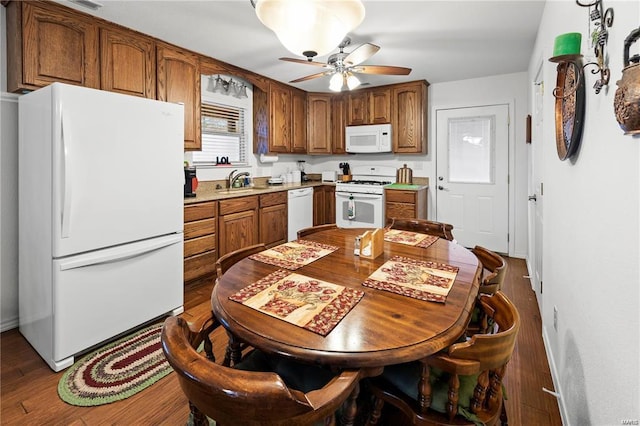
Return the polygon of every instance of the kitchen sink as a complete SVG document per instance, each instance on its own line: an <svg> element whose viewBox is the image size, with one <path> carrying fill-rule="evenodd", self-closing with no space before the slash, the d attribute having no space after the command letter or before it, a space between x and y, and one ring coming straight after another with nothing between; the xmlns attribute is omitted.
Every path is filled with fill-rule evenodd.
<svg viewBox="0 0 640 426"><path fill-rule="evenodd" d="M217 190L217 193L224 194L233 194L250 192L254 191L254 188L234 188L226 189L227 188L223 189Z"/></svg>

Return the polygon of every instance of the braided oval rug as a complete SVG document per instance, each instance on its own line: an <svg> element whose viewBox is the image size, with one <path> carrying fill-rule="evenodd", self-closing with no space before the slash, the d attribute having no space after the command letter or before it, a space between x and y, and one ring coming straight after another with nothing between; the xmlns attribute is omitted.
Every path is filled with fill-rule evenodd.
<svg viewBox="0 0 640 426"><path fill-rule="evenodd" d="M67 370L61 378L58 385L58 394L62 400L72 405L81 406L93 406L106 404L125 399L143 390L167 375L172 371L162 351L160 336L162 328L162 323L149 326L134 333L111 343L83 357Z"/></svg>

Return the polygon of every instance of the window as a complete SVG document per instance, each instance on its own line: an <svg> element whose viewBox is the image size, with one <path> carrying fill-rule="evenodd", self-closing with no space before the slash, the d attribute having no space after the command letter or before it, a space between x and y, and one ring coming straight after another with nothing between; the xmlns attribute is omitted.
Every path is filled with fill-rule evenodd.
<svg viewBox="0 0 640 426"><path fill-rule="evenodd" d="M451 119L449 121L449 154L448 158L449 164L449 181L460 183L474 183L478 184L485 183L490 184L494 183L495 159L495 116L480 116Z"/></svg>
<svg viewBox="0 0 640 426"><path fill-rule="evenodd" d="M230 163L236 165L247 165L247 137L245 131L245 109L211 102L202 102L201 107L202 135L202 150L193 152L193 164L207 165L214 164L222 157L227 157Z"/></svg>

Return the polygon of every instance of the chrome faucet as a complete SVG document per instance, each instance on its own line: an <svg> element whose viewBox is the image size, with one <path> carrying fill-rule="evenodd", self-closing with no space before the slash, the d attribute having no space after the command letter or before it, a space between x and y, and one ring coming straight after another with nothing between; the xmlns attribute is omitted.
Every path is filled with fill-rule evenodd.
<svg viewBox="0 0 640 426"><path fill-rule="evenodd" d="M249 176L249 172L243 172L236 174L238 175L233 176L233 173L238 170L233 170L229 176L228 185L229 185L229 189L233 189L234 187L235 182L240 178L244 176ZM244 186L242 183L240 186Z"/></svg>
<svg viewBox="0 0 640 426"><path fill-rule="evenodd" d="M232 184L233 174L239 170L235 169L231 171L226 180L226 185L227 189L230 189Z"/></svg>

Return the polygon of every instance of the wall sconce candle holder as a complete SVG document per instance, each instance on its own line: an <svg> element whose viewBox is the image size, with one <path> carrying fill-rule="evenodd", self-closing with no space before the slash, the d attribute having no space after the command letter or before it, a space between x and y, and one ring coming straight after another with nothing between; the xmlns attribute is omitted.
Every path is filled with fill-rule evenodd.
<svg viewBox="0 0 640 426"><path fill-rule="evenodd" d="M591 34L594 44L594 51L596 58L596 62L588 62L582 67L593 66L597 67L590 72L596 74L600 73L600 77L593 86L596 94L599 94L603 86L608 85L610 77L610 71L606 63L605 49L608 39L608 28L612 27L614 16L613 8L608 8L603 12L602 0L596 0L586 4L576 0L577 4L582 7L594 7L590 14L591 21L595 22L597 29Z"/></svg>

